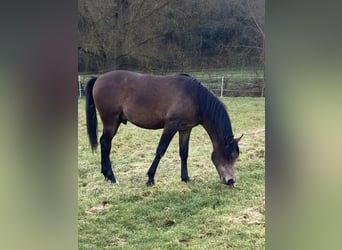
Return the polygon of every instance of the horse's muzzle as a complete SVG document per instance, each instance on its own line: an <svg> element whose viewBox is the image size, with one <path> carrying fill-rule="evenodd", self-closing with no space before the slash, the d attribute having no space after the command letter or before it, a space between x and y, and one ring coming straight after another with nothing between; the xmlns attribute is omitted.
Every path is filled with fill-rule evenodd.
<svg viewBox="0 0 342 250"><path fill-rule="evenodd" d="M221 177L221 182L224 184L234 187L234 183L236 182L235 178L233 178L229 179L225 177Z"/></svg>
<svg viewBox="0 0 342 250"><path fill-rule="evenodd" d="M230 186L234 186L235 180L234 179L230 179L224 184L226 184Z"/></svg>
<svg viewBox="0 0 342 250"><path fill-rule="evenodd" d="M221 177L221 181L222 183L227 185L230 186L234 187L234 186L235 181L236 183L235 178L233 178L229 179L225 177Z"/></svg>

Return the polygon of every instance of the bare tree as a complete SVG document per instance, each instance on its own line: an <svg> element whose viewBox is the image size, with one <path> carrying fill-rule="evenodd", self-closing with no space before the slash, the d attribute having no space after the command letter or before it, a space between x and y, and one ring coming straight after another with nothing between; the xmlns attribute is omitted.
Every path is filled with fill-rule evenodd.
<svg viewBox="0 0 342 250"><path fill-rule="evenodd" d="M222 0L189 0L185 1L173 0L105 0L99 1L79 0L79 62L84 64L82 68L96 68L104 71L115 68L138 68L150 71L154 69L171 68L183 69L196 67L263 64L264 41L265 37L264 28L264 0L234 0L230 1Z"/></svg>

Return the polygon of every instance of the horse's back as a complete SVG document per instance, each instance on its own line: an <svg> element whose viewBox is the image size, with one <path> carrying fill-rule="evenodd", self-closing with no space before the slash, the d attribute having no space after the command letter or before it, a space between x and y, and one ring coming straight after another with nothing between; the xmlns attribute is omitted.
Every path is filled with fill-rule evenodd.
<svg viewBox="0 0 342 250"><path fill-rule="evenodd" d="M191 91L191 85L187 76L158 76L148 75L127 71L118 70L107 73L98 78L94 87L94 98L98 109L100 113L106 112L113 116L118 115L131 122L141 127L154 129L163 127L166 121L172 119L184 119L183 123L188 123L184 120L194 120L197 113L194 95L194 91Z"/></svg>

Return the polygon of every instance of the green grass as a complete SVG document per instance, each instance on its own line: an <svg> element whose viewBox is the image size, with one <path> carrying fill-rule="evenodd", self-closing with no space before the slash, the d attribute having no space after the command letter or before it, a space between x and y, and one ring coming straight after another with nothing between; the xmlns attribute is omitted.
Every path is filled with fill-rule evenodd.
<svg viewBox="0 0 342 250"><path fill-rule="evenodd" d="M86 132L84 105L84 100L79 98L78 147L79 160L78 195L79 212L78 221L79 249L265 249L265 202L264 179L265 174L264 143L265 126L264 121L264 98L223 98L222 100L227 106L235 135L245 134L240 143L241 154L236 166L238 179L235 190L220 183L216 169L210 159L212 147L209 137L201 126L194 128L191 135L188 168L192 182L186 184L180 181L180 161L178 153L178 135L174 138L160 163L155 177L156 185L152 187L144 186L147 179L146 173L152 161L162 130L144 130L131 124L121 125L112 145L111 158L116 176L121 185L113 185L105 181L100 171L100 149L92 155ZM102 130L99 123L99 136Z"/></svg>

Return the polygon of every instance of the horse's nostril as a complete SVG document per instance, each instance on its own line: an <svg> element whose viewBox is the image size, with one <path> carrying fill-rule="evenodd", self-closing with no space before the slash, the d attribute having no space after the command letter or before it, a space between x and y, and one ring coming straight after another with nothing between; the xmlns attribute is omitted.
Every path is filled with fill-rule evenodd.
<svg viewBox="0 0 342 250"><path fill-rule="evenodd" d="M227 185L233 185L235 182L235 180L233 179L229 179L227 183Z"/></svg>

